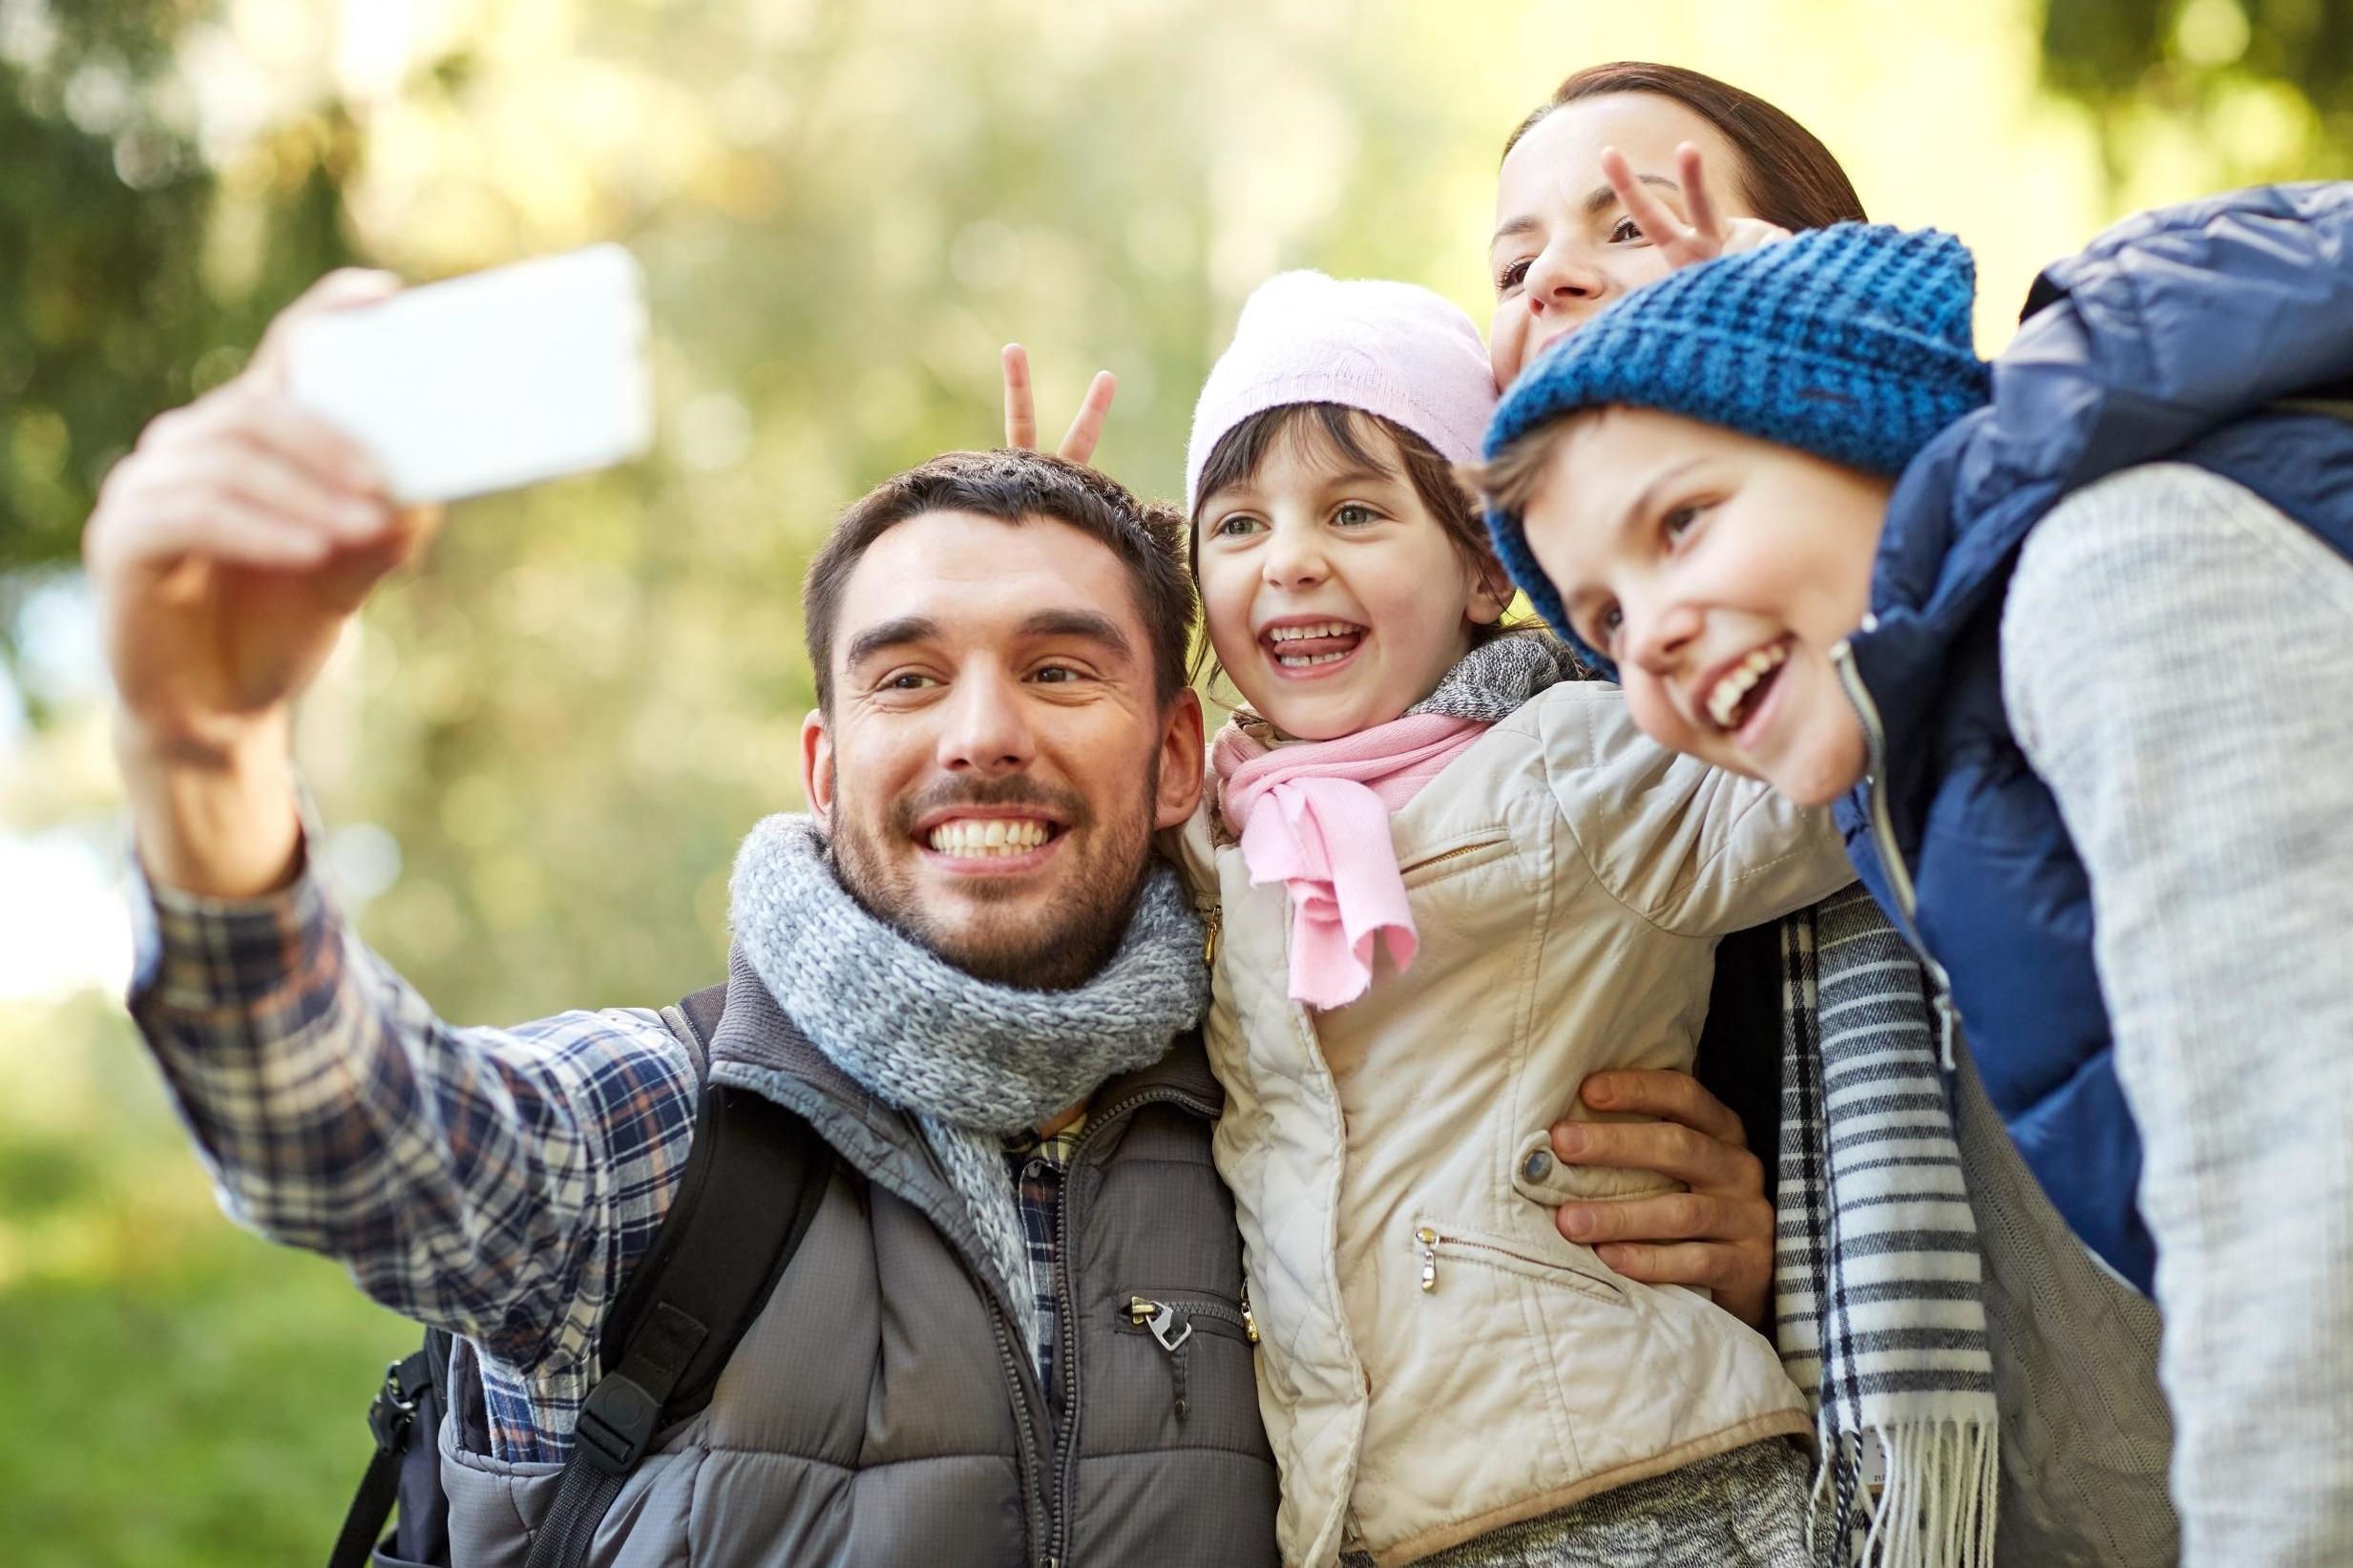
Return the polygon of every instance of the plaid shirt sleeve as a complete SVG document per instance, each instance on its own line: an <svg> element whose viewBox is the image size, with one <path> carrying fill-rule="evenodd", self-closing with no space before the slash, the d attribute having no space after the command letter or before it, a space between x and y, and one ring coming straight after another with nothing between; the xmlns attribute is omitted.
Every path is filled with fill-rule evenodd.
<svg viewBox="0 0 2353 1568"><path fill-rule="evenodd" d="M307 869L283 891L252 900L209 900L141 883L131 899L139 930L130 1007L210 1171L224 1213L265 1237L338 1258L370 1296L404 1315L473 1339L523 1403L492 1414L513 1456L557 1456L608 1306L659 1226L682 1177L700 1091L693 1058L653 1012L576 1012L510 1029L452 1028L350 931Z"/></svg>

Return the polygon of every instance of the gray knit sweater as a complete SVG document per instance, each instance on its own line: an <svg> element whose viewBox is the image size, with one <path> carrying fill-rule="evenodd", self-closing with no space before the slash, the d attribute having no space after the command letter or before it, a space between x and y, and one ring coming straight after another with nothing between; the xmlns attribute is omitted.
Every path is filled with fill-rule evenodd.
<svg viewBox="0 0 2353 1568"><path fill-rule="evenodd" d="M2353 1563L2353 563L2241 487L2190 466L2159 464L2124 471L2063 502L2031 535L2010 586L2002 633L2006 709L2033 767L2054 793L2094 889L2095 958L2112 1027L2119 1075L2144 1142L2141 1204L2157 1244L2156 1290L2165 1320L2159 1366L2177 1429L2172 1474L2187 1564L2262 1568Z"/></svg>

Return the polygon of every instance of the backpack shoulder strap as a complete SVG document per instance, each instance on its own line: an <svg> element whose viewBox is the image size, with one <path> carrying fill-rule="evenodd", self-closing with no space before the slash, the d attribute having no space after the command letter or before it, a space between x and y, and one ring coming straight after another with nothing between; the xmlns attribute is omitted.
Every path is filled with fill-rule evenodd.
<svg viewBox="0 0 2353 1568"><path fill-rule="evenodd" d="M595 1532L625 1480L660 1434L704 1410L736 1344L763 1309L809 1228L831 1177L833 1154L801 1119L750 1091L708 1082L706 1078L682 1184L650 1248L609 1312L599 1347L603 1375L587 1395L548 1519L534 1537L525 1568L577 1568L585 1561ZM724 1005L724 987L690 995L663 1014L695 1050L700 1070Z"/></svg>

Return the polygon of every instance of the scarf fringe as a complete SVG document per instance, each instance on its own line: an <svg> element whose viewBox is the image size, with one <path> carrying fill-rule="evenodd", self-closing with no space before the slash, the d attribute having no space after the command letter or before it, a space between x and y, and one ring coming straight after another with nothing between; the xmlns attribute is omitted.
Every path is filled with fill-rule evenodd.
<svg viewBox="0 0 2353 1568"><path fill-rule="evenodd" d="M1807 1548L1815 1561L1856 1568L1993 1568L2000 1475L1995 1429L1952 1420L1875 1427L1859 1433L1821 1432L1823 1459L1817 1470L1806 1520ZM1876 1446L1884 1478L1876 1495L1861 1483L1868 1445Z"/></svg>

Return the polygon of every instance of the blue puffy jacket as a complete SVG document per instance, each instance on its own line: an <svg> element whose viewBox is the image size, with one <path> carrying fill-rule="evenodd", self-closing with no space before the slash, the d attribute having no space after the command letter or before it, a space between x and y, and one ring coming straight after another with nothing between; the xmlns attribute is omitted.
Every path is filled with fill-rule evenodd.
<svg viewBox="0 0 2353 1568"><path fill-rule="evenodd" d="M2027 533L2069 492L2125 468L2160 459L2195 463L2247 487L2353 557L2353 428L2332 414L2281 408L2282 400L2353 396L2353 184L2264 187L2145 215L2119 226L2038 279L2016 342L1992 366L1992 400L1927 446L1898 481L1875 567L1871 616L1837 658L1872 742L1871 776L1838 810L1863 880L1926 955L1945 1016L1963 1022L1990 1097L2055 1206L2090 1248L2146 1294L2153 1277L2154 1246L2135 1204L2141 1144L2120 1091L2093 955L2091 889L2051 795L2030 769L2003 710L1998 627L2008 580Z"/></svg>

